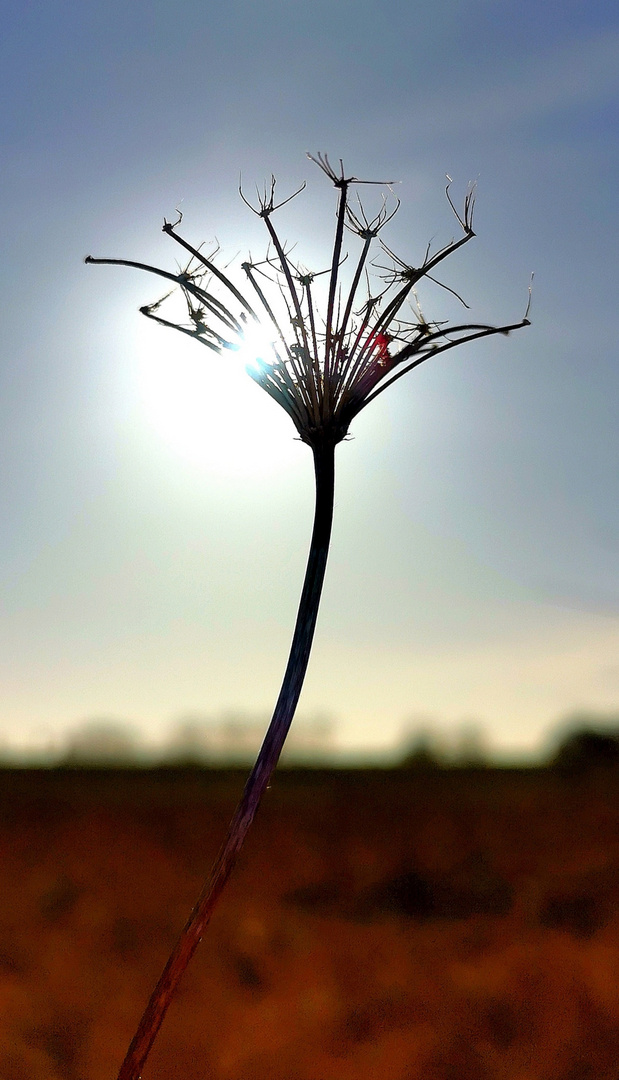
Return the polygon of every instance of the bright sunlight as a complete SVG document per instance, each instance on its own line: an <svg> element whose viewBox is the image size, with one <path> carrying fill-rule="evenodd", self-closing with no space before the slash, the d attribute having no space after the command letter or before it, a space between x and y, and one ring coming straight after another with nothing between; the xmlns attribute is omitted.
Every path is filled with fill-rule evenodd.
<svg viewBox="0 0 619 1080"><path fill-rule="evenodd" d="M141 327L138 344L139 368L139 391L148 419L175 452L215 473L239 476L278 471L287 466L293 457L295 430L289 419L252 379L245 369L258 356L265 356L268 343L254 335L241 350L216 356L196 347L192 341L179 341L148 327Z"/></svg>

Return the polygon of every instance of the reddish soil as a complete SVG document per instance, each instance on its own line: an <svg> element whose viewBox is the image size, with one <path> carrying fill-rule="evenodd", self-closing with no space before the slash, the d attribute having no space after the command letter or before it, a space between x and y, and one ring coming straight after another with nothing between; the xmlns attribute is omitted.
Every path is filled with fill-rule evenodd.
<svg viewBox="0 0 619 1080"><path fill-rule="evenodd" d="M280 773L268 794L238 868L170 1011L143 1080L523 1080L616 1080L619 1076L619 774L608 770L572 778L542 771L457 770L442 772ZM113 1080L140 1013L215 854L243 782L241 773L196 772L3 772L0 787L1 908L0 913L0 1080Z"/></svg>

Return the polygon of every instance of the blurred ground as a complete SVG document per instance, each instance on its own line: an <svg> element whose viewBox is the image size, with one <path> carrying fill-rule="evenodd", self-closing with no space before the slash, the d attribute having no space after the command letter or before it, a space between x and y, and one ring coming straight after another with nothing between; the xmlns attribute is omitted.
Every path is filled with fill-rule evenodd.
<svg viewBox="0 0 619 1080"><path fill-rule="evenodd" d="M482 1080L617 1080L619 1071L619 771L599 768L583 772L413 769L359 772L281 771L269 792L232 882L172 1007L145 1073L145 1080ZM243 771L4 770L0 785L0 1080L113 1080L135 1024L221 841L244 779Z"/></svg>

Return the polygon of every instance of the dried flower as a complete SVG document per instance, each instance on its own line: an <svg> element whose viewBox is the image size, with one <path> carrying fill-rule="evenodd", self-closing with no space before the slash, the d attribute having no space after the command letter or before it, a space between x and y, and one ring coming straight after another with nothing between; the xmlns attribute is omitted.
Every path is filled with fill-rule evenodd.
<svg viewBox="0 0 619 1080"><path fill-rule="evenodd" d="M260 340L247 372L290 416L302 440L311 446L326 438L336 444L346 436L353 418L376 396L426 359L478 338L511 331L528 324L528 310L520 322L501 327L465 322L449 326L427 322L420 313L415 290L420 279L436 280L431 271L473 237L474 184L468 188L461 216L451 200L449 177L445 193L463 234L432 254L429 245L419 267L407 264L379 239L379 233L398 211L399 201L389 210L390 183L380 184L388 190L376 215L369 220L360 198L354 207L349 200L350 189L364 183L378 183L345 176L343 165L335 172L327 157L319 154L314 160L338 190L337 222L330 269L320 273L329 273L327 307L321 320L314 296L317 275L301 268L286 251L271 220L276 211L299 195L305 184L290 196L276 203L276 181L273 176L253 206L239 190L245 204L265 222L272 248L262 262L242 262L253 303L214 262L217 252L207 255L181 237L177 231L182 215L173 223L165 221L162 230L190 253L191 259L186 269L176 274L132 261L87 258L87 262L117 263L143 269L177 283L185 297L188 319L185 323L165 319L159 309L170 294L140 310L145 316L194 338L210 350L220 354ZM345 230L363 241L348 288L342 293L341 272ZM380 268L368 262L376 240L392 265ZM381 270L376 293L371 292L370 270ZM366 283L366 295L360 298L361 283Z"/></svg>
<svg viewBox="0 0 619 1080"><path fill-rule="evenodd" d="M434 269L473 237L474 186L468 187L461 216L451 200L449 176L445 193L463 234L432 254L429 244L418 267L402 260L378 236L399 209L389 183L362 180L346 175L341 160L336 171L326 155L309 156L338 190L336 225L330 267L315 274L294 261L271 221L277 210L300 194L305 185L278 203L274 176L258 196L254 207L239 190L244 202L264 221L270 240L265 259L241 263L253 302L216 263L218 248L207 255L178 235L181 213L174 223L164 222L163 231L190 253L190 262L177 274L131 260L86 258L88 263L110 263L142 269L174 283L184 295L187 318L181 322L164 317L161 309L171 293L140 309L146 317L189 336L217 355L243 350L249 375L288 413L301 439L312 448L316 483L315 515L307 567L289 658L272 720L215 864L157 984L121 1068L118 1080L137 1080L183 972L196 949L233 866L277 762L294 715L309 660L329 548L333 509L335 446L344 439L355 416L389 386L429 358L476 339L509 332L528 325L529 304L521 321L498 327L468 322L449 325L424 319L415 288L424 277L440 285L467 306L457 292L434 278ZM370 217L357 193L362 183L383 188L379 210ZM346 288L342 268L349 254L344 248L345 233L362 241ZM321 318L317 294L322 276L326 278L326 308ZM369 262L372 251L378 245L388 265ZM355 188L356 201L350 202L350 189Z"/></svg>

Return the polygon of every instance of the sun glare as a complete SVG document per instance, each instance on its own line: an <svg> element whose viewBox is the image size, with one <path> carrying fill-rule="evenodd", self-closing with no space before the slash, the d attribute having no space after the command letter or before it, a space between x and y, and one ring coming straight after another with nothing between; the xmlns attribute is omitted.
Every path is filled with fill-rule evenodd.
<svg viewBox="0 0 619 1080"><path fill-rule="evenodd" d="M236 360L237 367L247 372L264 365L268 365L276 359L273 353L273 342L262 323L246 320L243 341L238 351L232 355Z"/></svg>
<svg viewBox="0 0 619 1080"><path fill-rule="evenodd" d="M169 341L159 330L154 335L144 328L139 350L139 393L148 419L175 452L215 473L239 476L278 471L287 466L293 457L295 430L289 419L252 379L245 369L259 358L267 358L269 342L261 332L249 334L242 349L216 356L190 342Z"/></svg>

